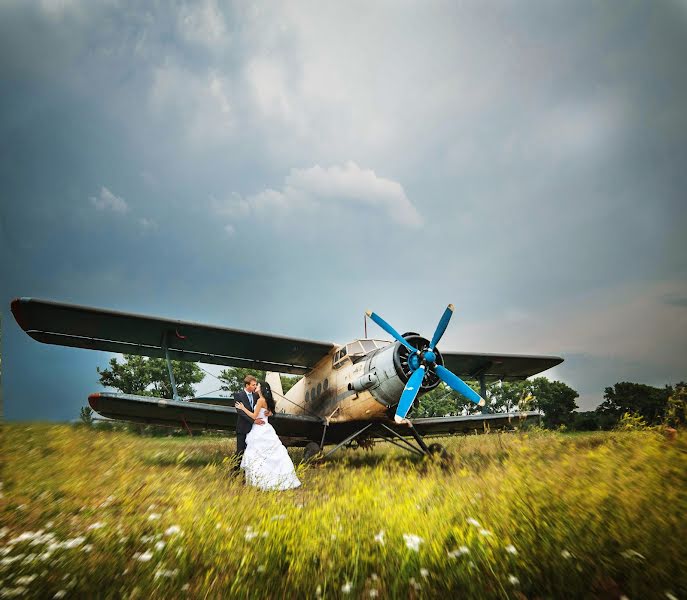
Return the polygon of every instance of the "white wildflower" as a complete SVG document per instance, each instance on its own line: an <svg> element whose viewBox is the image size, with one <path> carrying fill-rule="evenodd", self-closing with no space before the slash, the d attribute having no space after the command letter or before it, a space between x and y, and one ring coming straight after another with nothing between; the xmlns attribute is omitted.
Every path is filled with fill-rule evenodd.
<svg viewBox="0 0 687 600"><path fill-rule="evenodd" d="M382 530L379 533L374 536L374 541L382 545L386 545L385 544L384 536L386 531Z"/></svg>
<svg viewBox="0 0 687 600"><path fill-rule="evenodd" d="M488 530L483 528L484 529L480 529L479 533L483 536L487 537L492 535L492 532Z"/></svg>
<svg viewBox="0 0 687 600"><path fill-rule="evenodd" d="M15 597L22 596L26 593L26 588L22 587L15 588L6 588L2 589L1 593L3 597Z"/></svg>
<svg viewBox="0 0 687 600"><path fill-rule="evenodd" d="M28 576L22 576L17 578L15 582L15 583L23 586L30 585L37 577L36 573L32 575Z"/></svg>
<svg viewBox="0 0 687 600"><path fill-rule="evenodd" d="M159 519L161 515L158 513L152 513L148 516L148 520L150 521Z"/></svg>
<svg viewBox="0 0 687 600"><path fill-rule="evenodd" d="M181 531L180 527L177 525L172 525L165 530L164 535L169 536L174 535L180 533Z"/></svg>
<svg viewBox="0 0 687 600"><path fill-rule="evenodd" d="M427 578L429 576L429 572L428 569L424 568L420 568L420 573L423 578Z"/></svg>
<svg viewBox="0 0 687 600"><path fill-rule="evenodd" d="M93 546L92 544L88 544L83 546L82 551L87 552L91 552L93 548Z"/></svg>
<svg viewBox="0 0 687 600"><path fill-rule="evenodd" d="M352 584L348 581L342 586L341 591L344 594L348 594L350 593L352 589Z"/></svg>
<svg viewBox="0 0 687 600"><path fill-rule="evenodd" d="M85 537L82 536L78 536L78 537L66 540L62 545L64 548L68 548L69 549L77 547L83 543L85 541Z"/></svg>
<svg viewBox="0 0 687 600"><path fill-rule="evenodd" d="M264 573L266 570L266 565L264 564L262 564L257 567L257 572L260 573Z"/></svg>
<svg viewBox="0 0 687 600"><path fill-rule="evenodd" d="M141 542L145 544L149 543L155 540L155 537L153 536L142 536L140 539Z"/></svg>
<svg viewBox="0 0 687 600"><path fill-rule="evenodd" d="M318 585L315 592L316 596L317 597L321 597L322 591L321 585Z"/></svg>
<svg viewBox="0 0 687 600"><path fill-rule="evenodd" d="M25 532L14 538L7 543L11 545L16 543L26 541L30 541L39 538L43 534L43 530L40 530L36 532L31 531Z"/></svg>
<svg viewBox="0 0 687 600"><path fill-rule="evenodd" d="M25 554L21 554L13 556L7 557L6 557L0 560L0 565L5 566L9 565L24 558Z"/></svg>
<svg viewBox="0 0 687 600"><path fill-rule="evenodd" d="M508 580L511 585L518 585L519 583L519 579L515 576L511 574L511 575L508 576Z"/></svg>
<svg viewBox="0 0 687 600"><path fill-rule="evenodd" d="M135 553L134 555L134 559L139 561L142 562L146 562L150 561L153 557L153 555L151 551L147 551L143 553Z"/></svg>
<svg viewBox="0 0 687 600"><path fill-rule="evenodd" d="M505 550L509 553L515 555L517 555L517 551L513 544L506 546Z"/></svg>
<svg viewBox="0 0 687 600"><path fill-rule="evenodd" d="M190 584L186 583L181 588L182 591L188 591L190 588Z"/></svg>
<svg viewBox="0 0 687 600"><path fill-rule="evenodd" d="M46 528L50 529L51 528L54 526L54 522L52 521L48 521L46 524Z"/></svg>
<svg viewBox="0 0 687 600"><path fill-rule="evenodd" d="M409 581L410 586L412 587L417 591L419 591L421 589L421 585L416 581L414 577L411 577Z"/></svg>
<svg viewBox="0 0 687 600"><path fill-rule="evenodd" d="M376 581L380 578L379 577L376 573L372 573L371 575L371 579L374 581Z"/></svg>
<svg viewBox="0 0 687 600"><path fill-rule="evenodd" d="M179 570L178 569L168 570L163 569L159 569L155 572L154 579L157 579L161 577L169 578L173 578L174 577L178 574Z"/></svg>
<svg viewBox="0 0 687 600"><path fill-rule="evenodd" d="M563 549L561 553L561 556L566 559L570 559L572 556L572 555L567 549Z"/></svg>
<svg viewBox="0 0 687 600"><path fill-rule="evenodd" d="M335 540L337 539L337 535L335 534L331 534L330 538L331 540Z"/></svg>
<svg viewBox="0 0 687 600"><path fill-rule="evenodd" d="M481 525L476 519L469 517L471 518L467 518L467 523L476 527L481 527Z"/></svg>
<svg viewBox="0 0 687 600"><path fill-rule="evenodd" d="M54 594L53 599L58 600L65 597L67 595L67 591L63 589L62 589L60 590L59 590Z"/></svg>
<svg viewBox="0 0 687 600"><path fill-rule="evenodd" d="M471 551L469 549L467 546L460 546L458 549L448 552L448 556L451 558L455 558L462 555L467 554Z"/></svg>
<svg viewBox="0 0 687 600"><path fill-rule="evenodd" d="M419 545L425 541L418 536L413 534L403 534L404 541L408 549L418 552L419 550Z"/></svg>
<svg viewBox="0 0 687 600"><path fill-rule="evenodd" d="M378 597L379 592L375 589L374 588L369 590L368 594L370 598L374 598Z"/></svg>
<svg viewBox="0 0 687 600"><path fill-rule="evenodd" d="M250 541L254 539L254 538L258 536L258 533L248 529L245 534L245 536L244 536L246 541Z"/></svg>
<svg viewBox="0 0 687 600"><path fill-rule="evenodd" d="M161 551L165 546L165 542L162 541L158 541L155 545L155 550L157 551Z"/></svg>

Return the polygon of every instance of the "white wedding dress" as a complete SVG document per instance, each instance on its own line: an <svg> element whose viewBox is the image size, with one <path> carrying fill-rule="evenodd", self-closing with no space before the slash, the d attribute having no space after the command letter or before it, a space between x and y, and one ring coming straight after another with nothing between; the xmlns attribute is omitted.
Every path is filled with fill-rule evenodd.
<svg viewBox="0 0 687 600"><path fill-rule="evenodd" d="M265 490L284 490L299 487L301 483L296 475L294 467L286 449L279 439L273 427L269 424L266 409L262 408L257 416L264 421L264 425L254 425L246 437L246 448L244 452L240 467L245 470L246 482L250 485Z"/></svg>

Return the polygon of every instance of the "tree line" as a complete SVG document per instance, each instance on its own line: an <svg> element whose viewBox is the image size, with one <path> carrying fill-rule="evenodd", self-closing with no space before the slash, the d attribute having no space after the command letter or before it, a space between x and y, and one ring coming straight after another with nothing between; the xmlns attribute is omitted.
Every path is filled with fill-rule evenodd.
<svg viewBox="0 0 687 600"><path fill-rule="evenodd" d="M542 425L548 428L562 428L581 431L615 428L625 414L635 415L648 425L668 424L676 427L686 422L687 383L683 382L658 388L638 383L620 382L605 389L603 402L593 411L578 412L576 400L579 396L577 391L560 381L551 381L543 376L529 380L513 382L494 382L487 386L486 396L488 412L505 413L513 411L537 410L543 412ZM172 399L166 360L125 354L122 363L113 357L109 362L109 368L97 370L101 385L124 393ZM483 410L443 384L423 396L408 415L412 418L470 414L476 414ZM171 361L178 393L182 397L195 397L195 385L204 379L205 373L195 362ZM217 391L234 392L242 390L244 376L251 374L261 380L265 379L265 371L242 368L226 368L217 376L220 384ZM284 394L299 380L299 376L280 375ZM149 426L132 425L133 430L156 434L159 430L167 434L168 429ZM90 409L85 407L81 412L81 420L88 423L93 419ZM478 381L465 381L476 391L480 391Z"/></svg>

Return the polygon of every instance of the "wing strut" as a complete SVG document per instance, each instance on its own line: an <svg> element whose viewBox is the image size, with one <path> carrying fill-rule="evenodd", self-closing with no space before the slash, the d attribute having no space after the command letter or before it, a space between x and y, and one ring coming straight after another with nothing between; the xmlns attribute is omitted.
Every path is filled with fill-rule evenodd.
<svg viewBox="0 0 687 600"><path fill-rule="evenodd" d="M174 401L180 401L179 395L178 395L176 383L173 372L172 364L170 359L169 352L168 340L169 330L166 330L163 335L161 344L165 354L172 390L173 396ZM179 335L177 332L177 336Z"/></svg>

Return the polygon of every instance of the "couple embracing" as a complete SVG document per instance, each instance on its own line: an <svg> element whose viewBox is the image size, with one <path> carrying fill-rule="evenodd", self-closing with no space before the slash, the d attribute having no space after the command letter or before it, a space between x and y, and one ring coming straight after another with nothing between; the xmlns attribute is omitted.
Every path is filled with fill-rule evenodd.
<svg viewBox="0 0 687 600"><path fill-rule="evenodd" d="M234 394L238 416L236 428L237 449L236 456L240 463L240 469L245 469L246 483L264 490L284 490L299 487L300 482L295 473L295 469L286 449L279 439L273 427L269 424L268 419L275 412L275 402L268 383L259 384L254 376L247 375L244 380L244 389Z"/></svg>

